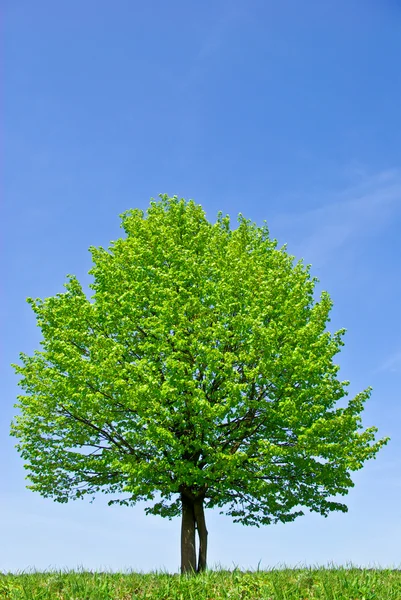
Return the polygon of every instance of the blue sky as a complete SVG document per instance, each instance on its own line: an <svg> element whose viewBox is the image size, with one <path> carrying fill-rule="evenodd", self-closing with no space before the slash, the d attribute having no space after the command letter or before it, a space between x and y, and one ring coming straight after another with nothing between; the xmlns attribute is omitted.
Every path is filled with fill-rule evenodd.
<svg viewBox="0 0 401 600"><path fill-rule="evenodd" d="M2 119L2 213L1 378L0 449L2 472L0 491L0 571L55 568L179 570L180 521L144 515L144 503L132 508L107 506L108 496L61 505L25 489L25 470L8 432L19 388L10 362L18 362L18 352L33 354L42 337L31 309L25 300L28 296L44 298L63 291L67 273L74 273L88 291L91 245L106 247L121 235L119 214L130 208L145 208L160 192L196 200L213 223L219 210L229 214L234 229L239 211L260 225L266 220L272 235L293 254L312 264L312 274L321 279L316 292L326 289L334 301L330 331L346 327L345 345L338 359L341 379L350 379L349 398L371 384L374 391L363 415L363 427L377 425L380 438L389 435L392 441L354 477L355 486L345 499L349 513L332 513L327 519L308 513L291 524L252 528L236 524L216 510L208 511L209 565L246 568L306 565L348 564L389 567L401 565L401 439L400 428L401 340L401 283L399 262L401 231L401 5L397 0L274 1L242 0L191 2L76 0L4 0L2 11L3 54Z"/></svg>

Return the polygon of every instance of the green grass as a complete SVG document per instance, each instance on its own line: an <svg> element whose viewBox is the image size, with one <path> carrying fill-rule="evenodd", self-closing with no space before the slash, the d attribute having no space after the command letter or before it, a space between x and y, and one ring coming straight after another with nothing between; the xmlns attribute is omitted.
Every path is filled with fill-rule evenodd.
<svg viewBox="0 0 401 600"><path fill-rule="evenodd" d="M0 598L10 600L153 600L204 600L233 599L298 600L401 600L401 571L386 569L361 569L352 567L326 568L275 569L268 571L213 570L209 570L202 574L194 577L169 574L165 572L154 572L149 574L76 571L53 571L10 574L0 574Z"/></svg>

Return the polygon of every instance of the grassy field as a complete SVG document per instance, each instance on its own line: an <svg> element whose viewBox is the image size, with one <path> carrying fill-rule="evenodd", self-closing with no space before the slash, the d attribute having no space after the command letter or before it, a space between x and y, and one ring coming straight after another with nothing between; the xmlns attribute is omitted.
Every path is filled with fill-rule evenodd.
<svg viewBox="0 0 401 600"><path fill-rule="evenodd" d="M219 599L312 600L401 600L401 570L343 568L327 568L277 569L268 571L210 570L196 577L173 575L163 572L156 572L148 574L132 573L123 574L106 572L102 573L82 571L55 571L9 574L0 574L0 598L10 600L131 600L139 599L156 600L215 600Z"/></svg>

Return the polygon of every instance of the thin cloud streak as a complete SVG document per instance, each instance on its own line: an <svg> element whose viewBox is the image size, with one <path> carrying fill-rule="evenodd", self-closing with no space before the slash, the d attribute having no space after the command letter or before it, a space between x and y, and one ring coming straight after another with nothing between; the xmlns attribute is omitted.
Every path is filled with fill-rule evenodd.
<svg viewBox="0 0 401 600"><path fill-rule="evenodd" d="M271 219L268 224L275 237L279 231L281 240L284 234L291 245L290 252L313 262L314 266L321 267L335 255L338 259L338 252L348 248L352 243L361 238L374 234L386 225L389 221L401 208L401 174L396 171L386 171L366 180L361 184L336 194L329 194L329 202L322 206L296 214L279 214Z"/></svg>
<svg viewBox="0 0 401 600"><path fill-rule="evenodd" d="M386 371L387 372L397 373L401 372L401 351L398 351L383 362L383 364L376 369L375 373Z"/></svg>

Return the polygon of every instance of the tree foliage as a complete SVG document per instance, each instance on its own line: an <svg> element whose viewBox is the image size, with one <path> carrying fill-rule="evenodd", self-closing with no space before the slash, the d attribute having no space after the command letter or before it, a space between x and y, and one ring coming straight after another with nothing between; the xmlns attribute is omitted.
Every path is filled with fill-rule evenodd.
<svg viewBox="0 0 401 600"><path fill-rule="evenodd" d="M111 502L131 505L140 500L154 500L157 491L162 498L146 511L170 518L181 514L181 493L203 498L205 508L220 507L236 521L248 525L293 521L304 506L325 516L332 510L347 511L347 506L332 499L336 494L345 495L353 484L350 475L376 454L389 438L375 441L376 427L362 430L360 413L372 389L361 391L343 408L334 407L347 393L348 382L336 379L339 368L332 360L342 346L343 329L331 334L326 328L333 302L325 291L316 303L313 297L316 278L310 277L310 270L270 239L267 226L258 227L239 215L237 230L231 230L229 217L219 212L216 224L210 224L201 206L164 195L146 211L130 210L121 215L126 237L111 243L109 250L91 247L94 295L88 300L78 280L70 274L65 292L44 300L28 298L43 334L42 349L30 357L20 353L23 366L14 365L26 394L18 397L20 413L12 423L12 432L19 440L17 447L26 462L32 489L59 502L103 491L113 495Z"/></svg>

